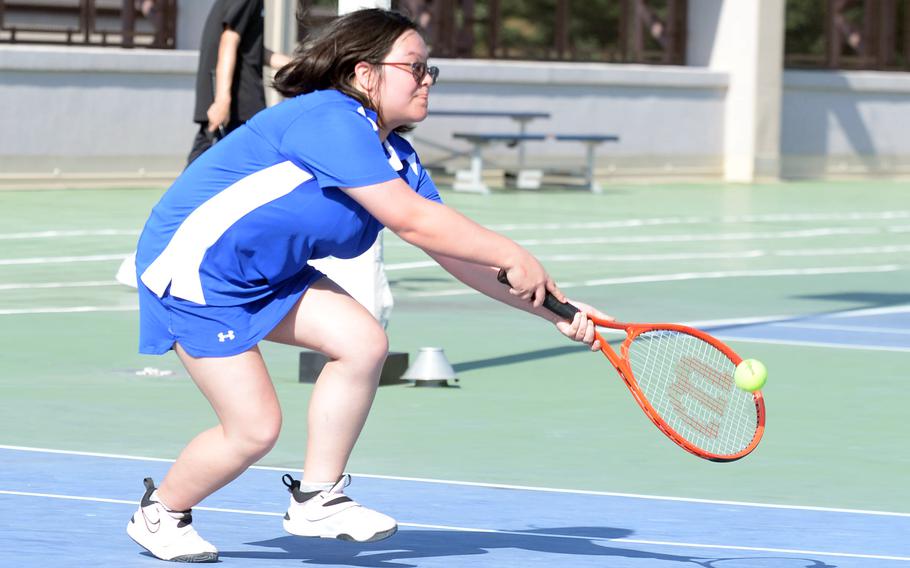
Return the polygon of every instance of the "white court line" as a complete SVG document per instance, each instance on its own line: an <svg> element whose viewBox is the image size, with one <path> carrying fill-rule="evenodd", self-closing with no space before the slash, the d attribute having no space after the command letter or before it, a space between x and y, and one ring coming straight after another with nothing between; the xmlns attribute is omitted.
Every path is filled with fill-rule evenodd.
<svg viewBox="0 0 910 568"><path fill-rule="evenodd" d="M581 237L561 237L546 239L513 239L522 246L551 246L605 244L641 244L660 243L738 241L750 241L809 238L836 236L876 235L887 231L877 228L861 227L857 228L832 227L823 228L775 232L705 233L656 235L587 236ZM401 240L391 240L383 246L412 246Z"/></svg>
<svg viewBox="0 0 910 568"><path fill-rule="evenodd" d="M515 238L516 242L524 246L567 245L612 244L636 244L717 241L752 241L809 238L840 236L874 235L909 232L910 227L894 226L885 228L865 227L850 228L842 227L831 227L777 232L763 231L759 232L713 233L702 232L689 234L596 236L523 239ZM389 240L384 246L410 246L402 240Z"/></svg>
<svg viewBox="0 0 910 568"><path fill-rule="evenodd" d="M821 213L744 215L719 217L695 216L631 219L595 222L529 223L492 224L488 227L495 231L514 230L554 230L626 228L630 227L716 223L725 224L738 224L746 222L772 222L841 221L894 220L910 218L910 211L883 211L881 212L849 213Z"/></svg>
<svg viewBox="0 0 910 568"><path fill-rule="evenodd" d="M0 233L0 240L23 240L49 238L65 238L95 236L139 236L139 230L99 229L95 230L51 230L30 232L10 233Z"/></svg>
<svg viewBox="0 0 910 568"><path fill-rule="evenodd" d="M718 223L725 224L737 224L747 222L768 222L841 221L895 220L910 219L910 211L904 210L889 211L859 212L849 213L794 213L724 216L719 217L697 216L688 216L661 218L645 218L610 221L542 223L510 223L490 224L489 228L496 231L513 230L548 230L599 229L688 224ZM94 236L139 236L140 230L106 229L95 230L52 230L12 233L0 233L0 240L36 239L41 238L64 238Z"/></svg>
<svg viewBox="0 0 910 568"><path fill-rule="evenodd" d="M429 259L428 261L421 261L407 262L387 264L383 264L383 269L386 271L394 271L416 269L435 267L439 267L438 263Z"/></svg>
<svg viewBox="0 0 910 568"><path fill-rule="evenodd" d="M736 259L757 258L771 255L787 257L885 254L899 252L910 252L910 245L902 246L863 247L824 249L802 249L767 252L763 250L693 253L616 254L569 254L537 255L542 262L636 262L677 261L711 259ZM107 261L121 260L130 255L126 253L119 254L52 257L39 257L8 259L0 259L0 266L10 265L56 264L63 263ZM385 271L396 271L439 267L437 262L430 260L384 264ZM0 289L17 289L21 287L66 287L62 284L47 285L20 284L22 285L0 285ZM69 287L80 287L77 283Z"/></svg>
<svg viewBox="0 0 910 568"><path fill-rule="evenodd" d="M357 473L351 472L355 477L424 483L538 492L617 497L635 499L725 505L760 508L806 511L825 512L910 518L910 513L842 508L775 504L722 500L717 500L599 491L553 488L547 487L461 481L455 480ZM30 452L105 458L139 461L173 463L173 459L105 453L54 449L0 444L0 450L9 450ZM287 472L287 468L253 465L250 469L279 472Z"/></svg>
<svg viewBox="0 0 910 568"><path fill-rule="evenodd" d="M48 257L13 258L7 259L0 259L0 266L19 265L50 264L72 263L79 262L120 261L127 257L127 253L121 254L92 255L74 256Z"/></svg>
<svg viewBox="0 0 910 568"><path fill-rule="evenodd" d="M910 312L910 304L877 308L864 308L832 313L810 314L802 314L798 315L788 314L741 318L733 318L709 320L703 320L685 323L685 325L698 328L731 325L746 325L750 324L792 320L799 318L847 318L874 315L886 315Z"/></svg>
<svg viewBox="0 0 910 568"><path fill-rule="evenodd" d="M904 252L910 252L910 245L886 245L884 246L848 247L842 248L817 248L775 251L773 255L786 257L797 256L835 256L854 255L877 254L884 254Z"/></svg>
<svg viewBox="0 0 910 568"><path fill-rule="evenodd" d="M892 246L839 248L824 248L771 251L757 250L722 252L690 253L619 254L569 254L537 255L538 259L544 262L635 262L674 261L710 259L737 259L758 258L768 256L794 257L819 256L871 255L904 252L910 252L910 245ZM432 260L384 264L385 271L394 271L438 267L438 263Z"/></svg>
<svg viewBox="0 0 910 568"><path fill-rule="evenodd" d="M52 289L65 288L88 287L96 287L117 286L122 284L115 280L108 280L104 281L59 282L41 283L22 283L0 284L0 291L24 289Z"/></svg>
<svg viewBox="0 0 910 568"><path fill-rule="evenodd" d="M528 537L578 540L615 544L620 543L701 549L780 553L813 556L902 561L910 561L910 557L842 552L729 545L710 544L674 541L660 541L644 539L616 538L521 531L514 531L473 527L403 522L398 522L399 526L424 529L522 536ZM119 504L136 507L136 500L127 500L31 492L0 490L0 494L18 496ZM193 510L247 515L280 517L284 513L239 509L197 506Z"/></svg>
<svg viewBox="0 0 910 568"><path fill-rule="evenodd" d="M910 335L910 330L869 326L854 326L830 324L802 323L796 322L790 322L786 323L781 323L771 324L780 327L807 329L830 330L836 331L880 333L889 334Z"/></svg>
<svg viewBox="0 0 910 568"><path fill-rule="evenodd" d="M852 310L831 315L828 317L837 318L841 318L860 317L872 315L886 315L910 312L910 304L904 305L875 308L871 308Z"/></svg>
<svg viewBox="0 0 910 568"><path fill-rule="evenodd" d="M808 276L838 274L855 274L893 272L907 269L905 266L889 264L888 265L838 267L826 267L795 269L774 269L698 272L621 277L591 280L579 282L560 282L558 286L562 289L645 283L652 283L706 279L796 276ZM478 294L475 290L467 288L452 289L401 294L406 297L434 297Z"/></svg>
<svg viewBox="0 0 910 568"><path fill-rule="evenodd" d="M718 252L694 253L665 253L643 254L569 254L537 255L538 259L543 262L641 262L716 259L734 259L757 258L768 255L765 251L756 250L748 251ZM432 260L418 261L386 264L382 265L386 271L393 271L439 267L438 263Z"/></svg>
<svg viewBox="0 0 910 568"><path fill-rule="evenodd" d="M773 315L771 316L745 317L743 318L731 318L708 320L699 320L688 322L682 322L683 325L700 329L706 329L715 327L734 326L742 326L775 322L790 320L796 318L805 316L785 315Z"/></svg>
<svg viewBox="0 0 910 568"><path fill-rule="evenodd" d="M702 273L686 273L625 277L575 282L560 283L560 288L564 289L645 283L654 283L703 279L739 278L785 276L807 276L837 274L852 274L892 272L906 269L906 267L897 265L880 265L875 266L841 267L830 267L799 269L780 269L706 272ZM101 306L82 306L78 307L54 307L11 309L0 309L0 316L7 315L75 313L137 310L138 306L117 306L113 307ZM416 298L431 297L442 297L479 294L476 290L465 287L454 289L399 294L399 296Z"/></svg>
<svg viewBox="0 0 910 568"><path fill-rule="evenodd" d="M0 309L0 316L7 315L53 314L84 313L105 312L138 311L138 305L131 306L88 306L66 307L51 307L37 308L15 309Z"/></svg>
<svg viewBox="0 0 910 568"><path fill-rule="evenodd" d="M841 350L862 350L892 352L910 352L910 348L904 347L874 346L858 344L821 342L793 340L788 340L773 338L740 337L733 335L716 334L716 337L724 341L734 342L768 344L773 345L785 345L830 348Z"/></svg>

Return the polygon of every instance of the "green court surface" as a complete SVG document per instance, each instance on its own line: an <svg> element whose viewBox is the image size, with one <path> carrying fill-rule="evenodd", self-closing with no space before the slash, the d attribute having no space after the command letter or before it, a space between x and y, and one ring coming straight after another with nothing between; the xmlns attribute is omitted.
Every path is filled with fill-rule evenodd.
<svg viewBox="0 0 910 568"><path fill-rule="evenodd" d="M602 356L575 347L546 323L469 292L437 267L420 265L429 258L387 233L384 252L395 301L388 331L392 350L416 354L420 346L442 346L459 373L458 388L382 387L350 465L351 472L669 496L875 510L910 513L910 445L906 433L908 326L891 328L905 346L885 346L845 327L841 347L812 333L730 342L742 356L762 359L771 371L765 394L769 418L765 438L754 454L730 465L704 462L682 451L653 428ZM906 315L910 301L910 183L867 181L728 186L720 184L612 185L600 196L574 190L504 191L483 197L443 191L444 200L469 216L516 239L541 257L566 293L623 320L698 322L834 314L855 310ZM140 190L0 191L0 444L171 458L195 432L212 424L215 417L172 355L157 358L136 354L136 292L113 281L122 256L131 251L145 217L162 189ZM302 465L309 386L297 382L297 349L263 345L286 414L282 438L261 464L296 469ZM176 372L164 378L135 374L147 366Z"/></svg>

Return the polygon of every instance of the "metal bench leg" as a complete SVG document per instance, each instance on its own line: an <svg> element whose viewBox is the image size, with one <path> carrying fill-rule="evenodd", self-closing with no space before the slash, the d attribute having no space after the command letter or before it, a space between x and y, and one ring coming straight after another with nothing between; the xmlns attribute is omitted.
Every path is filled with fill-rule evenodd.
<svg viewBox="0 0 910 568"><path fill-rule="evenodd" d="M522 139L517 142L518 152L518 163L515 182L515 187L519 189L539 189L543 175L542 169L528 169L526 157L526 141ZM524 136L527 132L528 119L519 119L519 135Z"/></svg>
<svg viewBox="0 0 910 568"><path fill-rule="evenodd" d="M490 193L490 189L483 181L483 169L482 144L478 143L473 144L470 170L460 170L456 172L456 178L452 188L456 191L460 191L486 194Z"/></svg>
<svg viewBox="0 0 910 568"><path fill-rule="evenodd" d="M594 180L595 162L595 149L599 142L588 142L586 145L586 163L585 181L591 192L596 193L601 193L602 189L598 183Z"/></svg>

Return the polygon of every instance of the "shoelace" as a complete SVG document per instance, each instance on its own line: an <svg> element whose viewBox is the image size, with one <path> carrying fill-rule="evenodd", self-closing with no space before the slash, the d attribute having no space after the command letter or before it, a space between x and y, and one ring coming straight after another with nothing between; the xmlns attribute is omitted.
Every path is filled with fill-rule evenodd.
<svg viewBox="0 0 910 568"><path fill-rule="evenodd" d="M351 481L351 476L348 474L342 474L342 475L332 488L327 492L332 493L342 493L345 488L350 485Z"/></svg>
<svg viewBox="0 0 910 568"><path fill-rule="evenodd" d="M342 493L345 488L351 484L351 475L344 473L339 479L327 492L330 493ZM295 479L289 474L284 474L282 477L283 484L287 487L289 492L300 491L301 481Z"/></svg>
<svg viewBox="0 0 910 568"><path fill-rule="evenodd" d="M295 480L289 473L282 476L282 481L297 502L302 503L323 492L321 491L305 492L300 489L301 485L301 480ZM346 500L351 500L343 495L343 491L351 482L351 478L349 474L342 474L338 481L329 489L325 492L331 495L339 495ZM334 503L339 502L335 499L330 503Z"/></svg>

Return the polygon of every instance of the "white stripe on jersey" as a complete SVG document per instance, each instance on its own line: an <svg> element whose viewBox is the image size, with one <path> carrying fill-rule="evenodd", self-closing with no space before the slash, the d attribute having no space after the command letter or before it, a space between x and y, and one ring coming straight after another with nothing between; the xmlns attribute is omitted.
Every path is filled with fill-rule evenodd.
<svg viewBox="0 0 910 568"><path fill-rule="evenodd" d="M199 273L199 269L206 251L235 223L244 216L259 207L288 194L301 184L311 179L312 175L290 162L286 161L259 171L237 181L202 204L189 215L176 230L167 246L141 276L142 282L161 298L170 283L170 294L202 305L206 303Z"/></svg>
<svg viewBox="0 0 910 568"><path fill-rule="evenodd" d="M405 167L397 152L387 139L383 144L389 156L389 165L396 171L400 171ZM410 164L410 167L414 174L419 176L419 171L416 152L413 152L406 157L406 161Z"/></svg>

